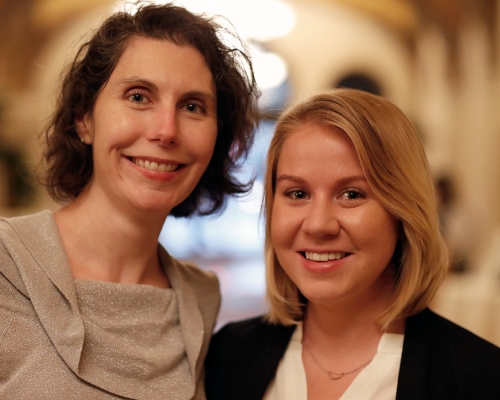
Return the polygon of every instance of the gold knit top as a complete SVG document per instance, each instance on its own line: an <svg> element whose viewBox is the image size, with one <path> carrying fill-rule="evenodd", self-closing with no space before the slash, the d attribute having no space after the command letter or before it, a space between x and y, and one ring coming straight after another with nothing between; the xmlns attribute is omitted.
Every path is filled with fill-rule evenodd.
<svg viewBox="0 0 500 400"><path fill-rule="evenodd" d="M91 366L90 374L104 376L120 385L129 397L139 399L191 399L195 389L188 363L179 323L179 314L175 292L171 289L162 289L147 285L120 284L100 281L75 280L79 308L82 315L85 335L80 366Z"/></svg>

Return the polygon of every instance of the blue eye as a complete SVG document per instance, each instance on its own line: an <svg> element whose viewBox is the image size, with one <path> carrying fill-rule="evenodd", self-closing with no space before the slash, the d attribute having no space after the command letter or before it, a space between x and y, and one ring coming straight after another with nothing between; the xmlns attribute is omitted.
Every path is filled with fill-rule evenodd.
<svg viewBox="0 0 500 400"><path fill-rule="evenodd" d="M301 200L306 198L307 196L307 192L301 189L291 189L284 192L283 193L284 196L289 198L293 200Z"/></svg>
<svg viewBox="0 0 500 400"><path fill-rule="evenodd" d="M347 200L355 200L359 199L367 197L366 196L366 195L360 191L356 189L349 189L342 192L340 197L341 197Z"/></svg>
<svg viewBox="0 0 500 400"><path fill-rule="evenodd" d="M298 199L302 199L306 197L306 195L305 191L301 190L297 190L291 195L295 198Z"/></svg>

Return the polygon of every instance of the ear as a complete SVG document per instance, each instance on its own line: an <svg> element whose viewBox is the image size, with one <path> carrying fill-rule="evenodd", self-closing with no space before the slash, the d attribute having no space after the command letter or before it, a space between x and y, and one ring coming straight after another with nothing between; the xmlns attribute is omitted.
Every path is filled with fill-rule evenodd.
<svg viewBox="0 0 500 400"><path fill-rule="evenodd" d="M89 113L87 113L76 117L75 124L76 131L82 142L88 145L93 144L94 131L93 122L92 118Z"/></svg>

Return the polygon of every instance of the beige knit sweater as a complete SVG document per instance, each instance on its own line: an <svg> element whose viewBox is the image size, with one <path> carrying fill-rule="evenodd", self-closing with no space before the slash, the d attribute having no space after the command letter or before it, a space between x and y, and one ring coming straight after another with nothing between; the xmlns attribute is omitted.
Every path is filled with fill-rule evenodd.
<svg viewBox="0 0 500 400"><path fill-rule="evenodd" d="M134 374L133 369L124 374L119 371L127 371L127 366L118 365L122 360L116 357L107 359L104 354L96 363L95 341L91 342L91 335L80 308L75 284L52 213L48 210L34 215L0 220L0 399L82 399L149 398L169 399L168 393L151 395L149 382L141 381L140 374ZM172 285L174 303L171 321L177 321L176 327L177 333L170 337L180 339L183 343L176 343L177 355L185 353L189 374L181 379L187 379L185 387L189 387L187 398L199 400L205 399L203 383L204 376L203 364L220 303L217 277L191 264L177 261L159 245L160 260ZM148 359L140 361L142 365L148 365ZM124 362L129 362L131 357L122 357ZM180 380L178 372L172 381ZM134 340L141 340L140 333Z"/></svg>

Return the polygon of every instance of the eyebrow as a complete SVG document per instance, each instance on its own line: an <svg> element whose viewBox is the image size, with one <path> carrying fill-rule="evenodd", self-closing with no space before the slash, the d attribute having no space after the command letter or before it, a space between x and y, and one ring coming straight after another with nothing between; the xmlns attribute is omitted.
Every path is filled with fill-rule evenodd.
<svg viewBox="0 0 500 400"><path fill-rule="evenodd" d="M184 97L192 97L190 96L199 97L203 97L207 98L215 103L216 103L216 98L212 93L204 91L200 91L194 90L195 91L190 91L186 93L185 93Z"/></svg>
<svg viewBox="0 0 500 400"><path fill-rule="evenodd" d="M119 81L119 85L139 84L143 85L147 87L152 90L157 91L159 90L158 86L154 83L146 79L141 78L136 76L131 77L123 79ZM216 102L216 97L211 92L198 90L192 90L184 94L183 97L198 96L204 97L209 99L214 102Z"/></svg>
<svg viewBox="0 0 500 400"><path fill-rule="evenodd" d="M120 86L121 85L136 84L140 84L154 90L158 90L158 89L157 85L150 81L136 76L134 76L129 78L125 78L119 81Z"/></svg>
<svg viewBox="0 0 500 400"><path fill-rule="evenodd" d="M286 174L282 174L276 177L276 184L280 182L281 181L290 181L294 182L298 184L303 184L307 183L307 181L299 177L292 175ZM348 176L340 179L337 183L342 185L355 183L356 182L362 181L366 182L366 177L363 175L354 175L352 176Z"/></svg>

